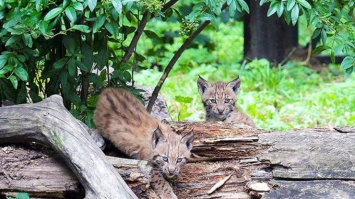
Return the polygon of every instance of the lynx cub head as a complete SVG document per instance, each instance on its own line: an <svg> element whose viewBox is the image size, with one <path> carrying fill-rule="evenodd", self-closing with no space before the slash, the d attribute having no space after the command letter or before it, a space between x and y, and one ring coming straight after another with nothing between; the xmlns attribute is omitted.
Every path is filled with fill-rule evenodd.
<svg viewBox="0 0 355 199"><path fill-rule="evenodd" d="M227 83L223 82L219 82L211 83L207 81L200 77L199 76L197 83L199 92L201 96L203 104L205 108L208 118L215 118L216 121L221 120L225 120L228 115L231 112L235 109L235 103L237 99L237 94L239 90L240 86L240 81L239 77L232 81ZM213 121L215 120L210 120Z"/></svg>
<svg viewBox="0 0 355 199"><path fill-rule="evenodd" d="M186 159L189 158L191 154L190 151L192 149L193 133L191 132L184 136L179 135L174 132L167 133L163 134L162 130L160 125L154 132L152 137L153 157L153 163L158 166L161 171L166 177L171 178L178 174L182 166L186 163Z"/></svg>

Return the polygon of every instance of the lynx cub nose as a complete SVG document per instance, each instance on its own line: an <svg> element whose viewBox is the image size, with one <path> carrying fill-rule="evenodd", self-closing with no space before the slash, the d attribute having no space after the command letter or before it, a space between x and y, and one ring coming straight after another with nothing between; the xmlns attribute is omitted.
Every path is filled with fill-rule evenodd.
<svg viewBox="0 0 355 199"><path fill-rule="evenodd" d="M224 107L217 107L218 112L221 114L224 112Z"/></svg>
<svg viewBox="0 0 355 199"><path fill-rule="evenodd" d="M177 168L175 166L171 165L169 165L168 170L169 175L174 175L174 174L177 170Z"/></svg>

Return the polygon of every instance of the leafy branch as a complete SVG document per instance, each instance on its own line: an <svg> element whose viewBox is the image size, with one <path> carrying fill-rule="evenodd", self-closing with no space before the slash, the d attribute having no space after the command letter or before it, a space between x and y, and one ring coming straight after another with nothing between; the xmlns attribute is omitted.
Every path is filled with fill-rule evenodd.
<svg viewBox="0 0 355 199"><path fill-rule="evenodd" d="M162 86L163 85L171 70L175 64L182 54L197 36L211 23L211 20L206 20L189 36L181 46L174 54L174 55L168 64L163 73L153 92L148 104L147 109L148 112L150 113L160 91ZM228 7L226 3L222 5L222 11Z"/></svg>

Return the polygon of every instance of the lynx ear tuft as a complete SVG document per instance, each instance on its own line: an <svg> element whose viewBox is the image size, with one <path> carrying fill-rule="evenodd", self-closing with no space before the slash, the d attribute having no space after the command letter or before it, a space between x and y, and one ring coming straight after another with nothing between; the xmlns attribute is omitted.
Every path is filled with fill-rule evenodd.
<svg viewBox="0 0 355 199"><path fill-rule="evenodd" d="M192 141L193 143L194 137L193 131L190 131L189 133L184 136L181 140L181 143L186 145L189 150L191 150L193 146Z"/></svg>
<svg viewBox="0 0 355 199"><path fill-rule="evenodd" d="M239 75L236 79L228 83L227 86L229 87L237 94L239 90L241 82L239 78Z"/></svg>
<svg viewBox="0 0 355 199"><path fill-rule="evenodd" d="M156 147L164 142L165 142L165 137L161 131L159 125L158 128L153 132L152 141L152 146L154 150Z"/></svg>
<svg viewBox="0 0 355 199"><path fill-rule="evenodd" d="M201 96L204 94L208 87L209 88L211 86L209 82L208 82L200 76L199 75L197 82L198 90Z"/></svg>

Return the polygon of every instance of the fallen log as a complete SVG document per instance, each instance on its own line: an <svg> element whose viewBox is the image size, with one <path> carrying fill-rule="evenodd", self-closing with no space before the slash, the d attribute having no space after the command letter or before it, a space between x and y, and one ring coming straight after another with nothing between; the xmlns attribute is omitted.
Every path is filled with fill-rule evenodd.
<svg viewBox="0 0 355 199"><path fill-rule="evenodd" d="M84 189L74 174L59 155L54 151L46 147L35 144L31 144L31 146L17 145L9 145L0 147L0 192L6 192L8 196L15 196L16 192L20 191L29 193L31 197L48 198L83 198L85 195ZM130 159L125 159L107 156L109 163L113 165L118 173L119 173L134 193L142 198L159 198L150 187L150 180L152 171L152 167L145 161Z"/></svg>
<svg viewBox="0 0 355 199"><path fill-rule="evenodd" d="M230 124L199 122L181 122L177 123L170 123L177 132L184 132L193 129L195 136L193 152L194 156L193 160L186 164L179 177L170 181L179 198L251 198L252 196L266 198L303 198L309 194L315 198L350 198L355 195L355 169L353 165L355 161L355 156L351 154L355 151L355 134L354 127L322 128L310 129L302 129L278 132L272 132L254 129L244 126ZM119 161L115 166L121 167L122 171L118 170L130 187L139 198L155 198L149 184L149 175L144 174L138 167L128 166L132 170L128 172L126 168L120 166L123 161ZM137 173L132 176L146 176L141 178L135 178L131 183L129 172ZM8 180L16 181L14 174L6 171L6 175L11 177ZM0 191L10 191L12 187L4 187L0 184ZM50 167L62 168L63 164L56 163ZM135 183L142 184L135 190L131 184ZM0 121L8 117L0 112ZM0 180L6 178L0 172ZM66 193L62 184L63 188L55 188ZM31 186L23 182L22 186ZM73 190L80 189L79 186ZM27 127L32 126L28 123Z"/></svg>
<svg viewBox="0 0 355 199"><path fill-rule="evenodd" d="M102 198L137 198L107 160L102 152L88 135L87 130L67 111L63 105L61 96L54 95L41 102L34 104L25 104L0 108L0 143L34 141L42 143L55 150L64 159L66 163L76 176L85 190L85 198L91 199Z"/></svg>

